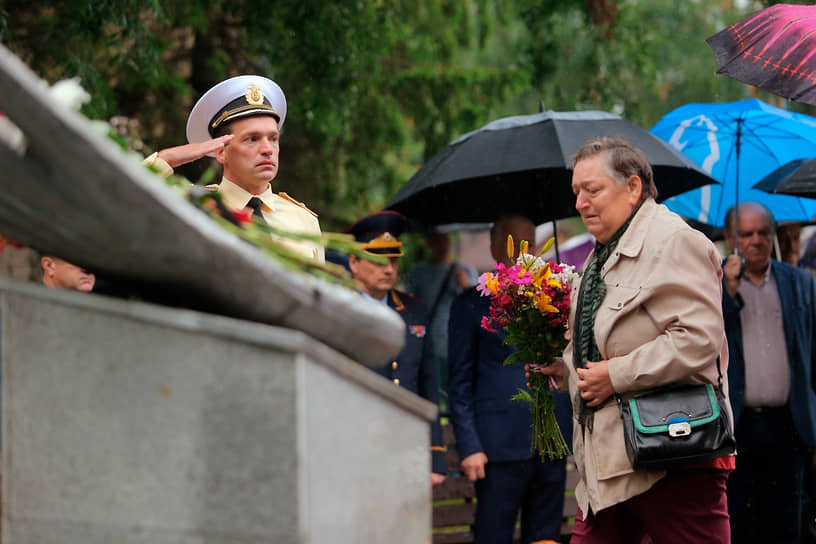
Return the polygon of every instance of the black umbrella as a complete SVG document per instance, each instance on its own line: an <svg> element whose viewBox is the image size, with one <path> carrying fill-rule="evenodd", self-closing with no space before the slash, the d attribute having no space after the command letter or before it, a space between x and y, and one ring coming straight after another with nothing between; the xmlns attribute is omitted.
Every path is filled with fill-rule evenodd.
<svg viewBox="0 0 816 544"><path fill-rule="evenodd" d="M816 159L797 159L787 163L773 171L752 187L770 193L785 194L811 198L816 198Z"/></svg>
<svg viewBox="0 0 816 544"><path fill-rule="evenodd" d="M427 226L454 223L490 222L504 214L521 214L538 223L576 215L571 185L571 158L586 141L599 136L619 136L644 150L653 166L660 198L664 199L697 187L717 182L704 173L695 163L649 132L613 114L597 111L571 112L549 112L499 119L456 139L433 157L400 189L385 208L401 212L416 223Z"/></svg>

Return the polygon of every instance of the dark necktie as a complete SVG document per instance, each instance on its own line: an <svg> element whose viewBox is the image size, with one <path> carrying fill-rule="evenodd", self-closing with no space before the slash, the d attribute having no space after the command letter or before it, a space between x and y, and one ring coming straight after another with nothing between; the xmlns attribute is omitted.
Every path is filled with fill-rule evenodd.
<svg viewBox="0 0 816 544"><path fill-rule="evenodd" d="M261 199L253 196L246 205L253 209L253 215L259 218L264 219L261 207L262 203Z"/></svg>

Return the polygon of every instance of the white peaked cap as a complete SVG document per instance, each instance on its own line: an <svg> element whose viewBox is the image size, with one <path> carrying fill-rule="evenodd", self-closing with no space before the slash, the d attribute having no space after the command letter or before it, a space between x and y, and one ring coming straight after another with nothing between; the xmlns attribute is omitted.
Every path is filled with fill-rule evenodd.
<svg viewBox="0 0 816 544"><path fill-rule="evenodd" d="M253 75L241 75L223 81L212 87L197 101L188 118L186 129L187 138L189 143L203 142L212 138L211 131L219 124L238 118L253 115L270 115L278 119L279 129L283 126L287 111L286 98L281 88L273 81L265 77Z"/></svg>

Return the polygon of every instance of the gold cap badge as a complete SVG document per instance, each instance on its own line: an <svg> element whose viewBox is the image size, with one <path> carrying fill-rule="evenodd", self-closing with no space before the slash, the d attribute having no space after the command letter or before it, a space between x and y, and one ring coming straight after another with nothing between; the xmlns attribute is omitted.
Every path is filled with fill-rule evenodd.
<svg viewBox="0 0 816 544"><path fill-rule="evenodd" d="M248 88L248 92L244 95L248 104L253 105L263 105L264 97L259 87L255 84L251 84Z"/></svg>

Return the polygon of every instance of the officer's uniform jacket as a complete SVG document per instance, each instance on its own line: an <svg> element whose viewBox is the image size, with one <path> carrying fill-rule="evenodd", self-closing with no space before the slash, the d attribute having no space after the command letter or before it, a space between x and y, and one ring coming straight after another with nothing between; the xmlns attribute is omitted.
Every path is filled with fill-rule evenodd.
<svg viewBox="0 0 816 544"><path fill-rule="evenodd" d="M439 400L437 370L432 352L431 340L427 333L427 313L423 302L410 295L392 289L387 296L388 306L400 314L406 325L406 339L404 348L394 360L376 371L397 385L414 393L437 405ZM440 424L438 418L431 424L432 472L446 474L445 453Z"/></svg>

